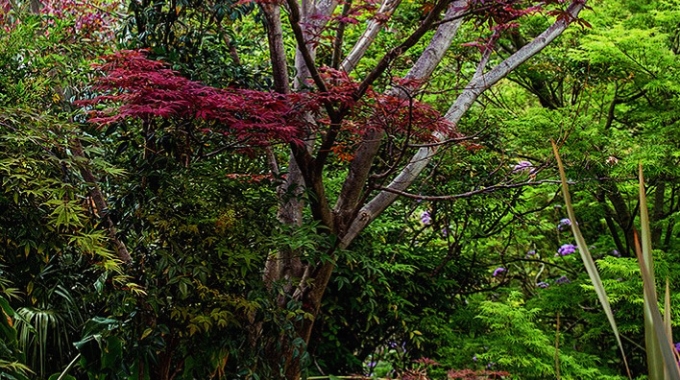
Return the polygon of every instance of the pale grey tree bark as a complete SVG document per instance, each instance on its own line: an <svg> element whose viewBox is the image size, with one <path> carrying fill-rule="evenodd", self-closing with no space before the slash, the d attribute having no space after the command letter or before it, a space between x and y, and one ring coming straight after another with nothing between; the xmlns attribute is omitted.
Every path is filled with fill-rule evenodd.
<svg viewBox="0 0 680 380"><path fill-rule="evenodd" d="M380 7L376 18L371 19L368 23L366 29L349 54L345 58L340 65L340 69L348 73L352 72L355 68L359 61L364 55L373 42L384 25L387 22L401 2L401 0L383 0Z"/></svg>

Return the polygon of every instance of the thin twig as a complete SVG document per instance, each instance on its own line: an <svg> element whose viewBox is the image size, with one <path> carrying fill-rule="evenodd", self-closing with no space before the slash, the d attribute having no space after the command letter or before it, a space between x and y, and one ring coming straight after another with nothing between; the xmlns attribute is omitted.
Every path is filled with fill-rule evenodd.
<svg viewBox="0 0 680 380"><path fill-rule="evenodd" d="M535 181L516 183L494 185L471 191L454 195L438 196L429 196L410 193L403 191L394 189L387 187L378 187L377 190L389 192L413 199L432 201L446 201L470 197L475 195L488 193L503 189L510 189L528 186L536 186L544 184L559 184L562 182L555 180L542 180L540 181Z"/></svg>

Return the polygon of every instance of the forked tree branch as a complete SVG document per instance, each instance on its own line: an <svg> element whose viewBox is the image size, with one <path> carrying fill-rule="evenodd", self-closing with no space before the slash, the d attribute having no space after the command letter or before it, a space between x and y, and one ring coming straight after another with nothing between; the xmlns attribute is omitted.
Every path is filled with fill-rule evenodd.
<svg viewBox="0 0 680 380"><path fill-rule="evenodd" d="M418 42L429 29L449 2L448 0L439 0L427 15L421 24L406 40L386 54L383 57L374 70L371 71L358 87L353 96L357 100L361 98L370 86L387 68L394 59L402 54ZM341 122L345 112L349 111L349 107L343 107L337 113L331 105L327 103L326 107L331 123L330 127L327 132L323 140L314 163L315 166L314 171L315 177L320 177L330 152L330 148L334 145L341 126ZM294 29L299 46L302 36L302 32L299 26L299 8L296 12L297 3L296 0L287 0L291 9L291 23L296 20L299 32ZM300 51L310 72L316 83L315 75L319 75L315 68L309 65L313 65L312 58L306 46ZM319 81L323 81L319 76Z"/></svg>
<svg viewBox="0 0 680 380"><path fill-rule="evenodd" d="M417 29L404 41L398 46L392 49L382 57L375 67L364 79L359 85L353 96L356 100L361 98L369 88L385 71L389 66L392 61L404 53L418 42L432 26L434 22L438 19L440 14L446 7L449 2L448 0L439 0L428 13L425 19Z"/></svg>
<svg viewBox="0 0 680 380"><path fill-rule="evenodd" d="M336 35L333 42L333 49L331 63L331 67L338 70L342 57L342 47L344 40L344 34L346 27L346 22L341 22L336 32ZM347 17L351 9L352 4L352 0L346 0L342 10L342 17Z"/></svg>
<svg viewBox="0 0 680 380"><path fill-rule="evenodd" d="M572 0L564 15L533 40L485 74L472 79L447 112L445 117L453 126L450 131L433 133L434 141L442 141L455 131L456 125L472 105L479 95L506 76L520 65L539 52L561 34L571 23L585 6L587 0ZM437 146L420 148L410 161L387 187L390 191L384 190L361 208L341 240L341 248L347 247L363 229L387 208L399 195L394 191L403 191L410 186L429 163L438 150Z"/></svg>
<svg viewBox="0 0 680 380"><path fill-rule="evenodd" d="M374 160L379 150L384 135L382 131L372 130L367 132L355 154L334 209L339 222L335 226L340 226L344 230L338 232L345 233L344 229L354 217ZM414 91L430 77L448 49L463 19L456 17L467 8L468 0L457 0L450 5L445 15L446 18L455 18L456 21L440 25L437 29L428 46L405 77L408 86L407 90ZM403 90L393 88L387 91L389 96L404 96Z"/></svg>

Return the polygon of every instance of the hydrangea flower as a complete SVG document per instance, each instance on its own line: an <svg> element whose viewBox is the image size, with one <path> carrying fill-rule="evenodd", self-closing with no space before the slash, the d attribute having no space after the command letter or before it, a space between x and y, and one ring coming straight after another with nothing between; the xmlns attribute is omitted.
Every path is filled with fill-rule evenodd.
<svg viewBox="0 0 680 380"><path fill-rule="evenodd" d="M577 247L575 245L571 244L564 244L559 248L556 256L564 256L572 254L576 251Z"/></svg>
<svg viewBox="0 0 680 380"><path fill-rule="evenodd" d="M542 281L537 283L537 286L541 288L545 288L549 287L549 284L545 282Z"/></svg>
<svg viewBox="0 0 680 380"><path fill-rule="evenodd" d="M497 267L493 272L492 276L495 277L505 272L506 272L506 268L502 267Z"/></svg>
<svg viewBox="0 0 680 380"><path fill-rule="evenodd" d="M432 219L430 213L427 211L423 211L420 216L421 220L421 221L424 225L428 225L432 223Z"/></svg>
<svg viewBox="0 0 680 380"><path fill-rule="evenodd" d="M556 280L555 283L558 284L565 284L570 283L570 281L567 276L562 276Z"/></svg>

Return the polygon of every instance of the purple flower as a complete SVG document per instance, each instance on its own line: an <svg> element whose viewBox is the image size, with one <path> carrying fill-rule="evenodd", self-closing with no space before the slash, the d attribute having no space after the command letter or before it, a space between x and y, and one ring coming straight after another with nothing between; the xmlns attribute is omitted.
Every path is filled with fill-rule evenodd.
<svg viewBox="0 0 680 380"><path fill-rule="evenodd" d="M535 250L531 250L527 252L526 256L527 258L533 256L537 255L536 254L536 251Z"/></svg>
<svg viewBox="0 0 680 380"><path fill-rule="evenodd" d="M472 360L475 362L479 361L478 360L477 356L475 355L477 354L473 355Z"/></svg>
<svg viewBox="0 0 680 380"><path fill-rule="evenodd" d="M575 245L571 244L564 244L559 248L556 256L564 256L572 254L576 251L577 247Z"/></svg>
<svg viewBox="0 0 680 380"><path fill-rule="evenodd" d="M617 250L615 249L613 250L609 253L613 256L620 258L621 256L620 252Z"/></svg>
<svg viewBox="0 0 680 380"><path fill-rule="evenodd" d="M448 238L448 229L447 227L443 227L441 230L442 237L446 238L447 236Z"/></svg>
<svg viewBox="0 0 680 380"><path fill-rule="evenodd" d="M570 219L566 218L564 218L560 220L557 226L558 231L563 231L571 227L571 223Z"/></svg>
<svg viewBox="0 0 680 380"><path fill-rule="evenodd" d="M562 276L556 280L555 283L558 284L565 284L570 283L570 281L566 276Z"/></svg>
<svg viewBox="0 0 680 380"><path fill-rule="evenodd" d="M493 272L492 276L495 277L505 272L506 272L506 268L502 267L497 267Z"/></svg>
<svg viewBox="0 0 680 380"><path fill-rule="evenodd" d="M679 343L675 343L675 347L676 351L678 351L680 354L680 341Z"/></svg>
<svg viewBox="0 0 680 380"><path fill-rule="evenodd" d="M532 163L528 161L524 160L525 161L519 161L513 168L513 169L512 173L516 173L524 171L529 171L533 172L532 168L534 167Z"/></svg>
<svg viewBox="0 0 680 380"><path fill-rule="evenodd" d="M420 214L421 221L424 225L428 225L432 223L432 219L430 213L427 211L425 211Z"/></svg>
<svg viewBox="0 0 680 380"><path fill-rule="evenodd" d="M541 288L545 288L549 287L549 284L545 282L539 282L538 281L537 286Z"/></svg>

